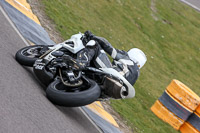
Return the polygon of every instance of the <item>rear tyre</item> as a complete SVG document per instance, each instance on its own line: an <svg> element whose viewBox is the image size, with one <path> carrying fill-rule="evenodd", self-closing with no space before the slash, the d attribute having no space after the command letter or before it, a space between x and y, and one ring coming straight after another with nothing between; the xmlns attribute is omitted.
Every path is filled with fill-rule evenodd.
<svg viewBox="0 0 200 133"><path fill-rule="evenodd" d="M45 47L46 47L48 46L40 45L36 45L32 46L28 46L21 49L17 51L16 56L15 54L15 59L22 65L32 67L34 63L42 54L40 51Z"/></svg>
<svg viewBox="0 0 200 133"><path fill-rule="evenodd" d="M47 98L53 103L57 105L69 107L74 107L83 106L91 103L95 101L99 98L101 92L99 87L97 83L94 81L90 79L88 79L90 85L89 86L85 85L88 83L85 81L83 81L83 85L81 85L79 91L69 91L70 89L65 86L61 81L62 80L56 79L58 80L53 81L48 87L46 91Z"/></svg>

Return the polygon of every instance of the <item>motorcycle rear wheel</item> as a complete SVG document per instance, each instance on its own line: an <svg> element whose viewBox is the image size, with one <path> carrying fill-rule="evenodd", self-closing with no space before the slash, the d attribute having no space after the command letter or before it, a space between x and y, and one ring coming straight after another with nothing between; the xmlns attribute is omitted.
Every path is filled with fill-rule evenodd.
<svg viewBox="0 0 200 133"><path fill-rule="evenodd" d="M21 49L17 51L16 56L15 54L15 59L22 65L32 67L35 62L41 55L40 50L45 47L47 46L41 45L35 45L33 46L28 46Z"/></svg>
<svg viewBox="0 0 200 133"><path fill-rule="evenodd" d="M83 88L85 89L81 91L69 92L63 91L63 88L61 87L67 87L65 86L64 86L60 79L58 79L54 81L47 87L46 94L48 99L53 103L57 105L69 107L75 107L87 105L97 100L100 96L100 88L96 82L90 79L88 79L89 83L90 83L90 87L88 88ZM85 85L81 85L83 86Z"/></svg>

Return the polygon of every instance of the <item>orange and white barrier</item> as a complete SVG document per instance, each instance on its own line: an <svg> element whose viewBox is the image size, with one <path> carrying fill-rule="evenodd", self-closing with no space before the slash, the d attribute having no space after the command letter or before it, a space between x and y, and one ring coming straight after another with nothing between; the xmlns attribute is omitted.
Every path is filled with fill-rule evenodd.
<svg viewBox="0 0 200 133"><path fill-rule="evenodd" d="M179 129L184 122L184 120L182 120L182 119L178 117L170 111L158 100L157 100L151 108L151 111L158 117L169 124L174 128L177 130L179 130Z"/></svg>
<svg viewBox="0 0 200 133"><path fill-rule="evenodd" d="M195 111L196 112L200 115L200 104Z"/></svg>
<svg viewBox="0 0 200 133"><path fill-rule="evenodd" d="M181 133L198 133L200 132L187 122L185 122L181 127L180 129Z"/></svg>
<svg viewBox="0 0 200 133"><path fill-rule="evenodd" d="M200 97L195 93L188 87L181 82L175 79L171 81L171 82L167 87L163 94L154 104L151 108L152 112L161 119L171 125L174 129L179 130L183 133L200 133Z"/></svg>
<svg viewBox="0 0 200 133"><path fill-rule="evenodd" d="M200 103L200 97L195 93L188 87L181 82L177 80L172 80L172 82L168 85L167 90L169 93L173 95L175 99L176 99L184 105L193 111L195 110Z"/></svg>

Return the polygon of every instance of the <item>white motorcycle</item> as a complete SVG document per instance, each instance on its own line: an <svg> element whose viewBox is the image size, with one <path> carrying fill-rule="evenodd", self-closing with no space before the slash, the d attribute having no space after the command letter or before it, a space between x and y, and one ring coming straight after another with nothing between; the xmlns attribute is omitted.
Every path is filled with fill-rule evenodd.
<svg viewBox="0 0 200 133"><path fill-rule="evenodd" d="M95 40L83 41L85 35L81 33L78 34L73 35L70 39L56 45L37 45L25 47L19 50L16 54L16 60L22 65L32 67L34 72L36 76L43 84L47 86L46 93L47 97L52 103L63 106L72 107L83 106L91 103L97 100L101 100L108 99L112 98L117 99L131 98L135 96L135 90L131 84L121 75L115 70L111 68L103 68L97 69L93 66L89 66L82 70L77 69L69 62L63 61L67 55L68 56L75 58L77 53L85 48L85 46L91 46L95 45Z"/></svg>

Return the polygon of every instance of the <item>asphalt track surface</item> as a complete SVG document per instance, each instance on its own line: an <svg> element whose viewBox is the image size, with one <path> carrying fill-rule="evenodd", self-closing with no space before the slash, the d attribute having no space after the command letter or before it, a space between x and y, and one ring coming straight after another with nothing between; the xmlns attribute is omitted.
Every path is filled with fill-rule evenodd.
<svg viewBox="0 0 200 133"><path fill-rule="evenodd" d="M200 0L184 0L195 6L199 8L200 8Z"/></svg>
<svg viewBox="0 0 200 133"><path fill-rule="evenodd" d="M200 0L179 0L190 6L199 11L200 11Z"/></svg>
<svg viewBox="0 0 200 133"><path fill-rule="evenodd" d="M63 133L98 133L98 131L95 127L87 118L82 112L79 108L70 108L55 106L46 98L44 90L41 84L39 84L37 80L34 76L30 68L24 67L17 63L14 57L17 50L21 48L26 46L24 42L12 27L1 11L0 12L0 133Z"/></svg>

